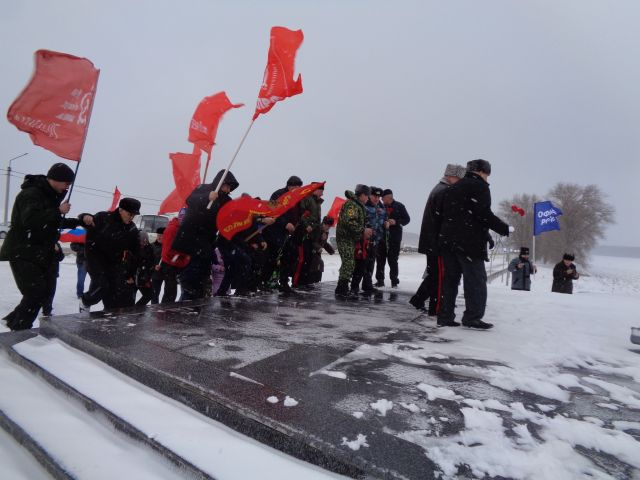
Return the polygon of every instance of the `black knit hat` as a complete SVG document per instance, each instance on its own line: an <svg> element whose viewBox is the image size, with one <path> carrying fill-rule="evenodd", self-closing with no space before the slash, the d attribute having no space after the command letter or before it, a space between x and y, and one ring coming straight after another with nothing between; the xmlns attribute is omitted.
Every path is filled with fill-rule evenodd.
<svg viewBox="0 0 640 480"><path fill-rule="evenodd" d="M520 250L520 255L529 255L530 253L530 251L528 247L521 247Z"/></svg>
<svg viewBox="0 0 640 480"><path fill-rule="evenodd" d="M467 172L482 172L488 175L492 174L491 173L491 165L488 161L481 159L472 160L467 163Z"/></svg>
<svg viewBox="0 0 640 480"><path fill-rule="evenodd" d="M391 195L393 195L393 193L391 189L384 189L382 193L382 196Z"/></svg>
<svg viewBox="0 0 640 480"><path fill-rule="evenodd" d="M358 196L362 194L369 196L371 192L370 187L364 184L357 184L355 188L355 195Z"/></svg>
<svg viewBox="0 0 640 480"><path fill-rule="evenodd" d="M137 200L133 198L125 197L120 200L119 204L119 208L123 209L132 214L138 215L140 212L141 203Z"/></svg>
<svg viewBox="0 0 640 480"><path fill-rule="evenodd" d="M47 174L47 178L56 181L62 182L73 183L75 176L74 172L70 167L63 163L57 163L52 165Z"/></svg>
<svg viewBox="0 0 640 480"><path fill-rule="evenodd" d="M373 186L370 187L371 192L370 195L382 196L382 194L383 190L381 188Z"/></svg>
<svg viewBox="0 0 640 480"><path fill-rule="evenodd" d="M288 178L286 185L287 187L291 186L300 187L303 185L302 179L299 177L294 175Z"/></svg>
<svg viewBox="0 0 640 480"><path fill-rule="evenodd" d="M563 260L573 261L575 260L575 256L573 254L565 253L563 256Z"/></svg>

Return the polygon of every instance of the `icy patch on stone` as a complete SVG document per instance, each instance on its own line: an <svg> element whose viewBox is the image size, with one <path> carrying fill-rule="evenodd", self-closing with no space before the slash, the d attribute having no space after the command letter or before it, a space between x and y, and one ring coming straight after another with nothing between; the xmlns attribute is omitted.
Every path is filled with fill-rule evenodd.
<svg viewBox="0 0 640 480"><path fill-rule="evenodd" d="M609 403L596 403L595 405L599 406L600 407L612 410L618 410L619 408L617 405Z"/></svg>
<svg viewBox="0 0 640 480"><path fill-rule="evenodd" d="M393 402L385 399L382 399L370 404L371 408L377 411L378 411L380 416L386 416L387 411L391 410L393 407Z"/></svg>
<svg viewBox="0 0 640 480"><path fill-rule="evenodd" d="M353 412L352 415L357 419L361 419L363 416L363 412L357 411L355 412Z"/></svg>
<svg viewBox="0 0 640 480"><path fill-rule="evenodd" d="M614 400L627 406L634 409L640 409L640 394L626 387L621 386L608 382L592 377L583 377L583 380L590 383L598 386L608 392L612 400Z"/></svg>
<svg viewBox="0 0 640 480"><path fill-rule="evenodd" d="M352 441L348 441L347 437L342 437L342 445L346 446L355 451L359 450L361 446L362 447L369 447L369 444L366 443L366 435L358 434L356 438Z"/></svg>
<svg viewBox="0 0 640 480"><path fill-rule="evenodd" d="M292 407L298 405L299 402L295 400L295 399L288 396L286 396L284 402L284 406L287 407Z"/></svg>
<svg viewBox="0 0 640 480"><path fill-rule="evenodd" d="M279 402L279 400L277 396L271 396L266 399L269 403L275 404Z"/></svg>
<svg viewBox="0 0 640 480"><path fill-rule="evenodd" d="M452 390L446 388L438 387L430 385L424 383L420 383L415 387L427 394L428 401L432 401L439 398L446 400L458 401L464 398L458 395Z"/></svg>
<svg viewBox="0 0 640 480"><path fill-rule="evenodd" d="M413 403L408 404L403 402L400 402L400 405L404 408L408 410L413 413L417 413L420 412L420 408L418 406Z"/></svg>
<svg viewBox="0 0 640 480"><path fill-rule="evenodd" d="M259 385L265 385L262 383L234 372L230 372L229 376L235 378L248 382L253 383Z"/></svg>

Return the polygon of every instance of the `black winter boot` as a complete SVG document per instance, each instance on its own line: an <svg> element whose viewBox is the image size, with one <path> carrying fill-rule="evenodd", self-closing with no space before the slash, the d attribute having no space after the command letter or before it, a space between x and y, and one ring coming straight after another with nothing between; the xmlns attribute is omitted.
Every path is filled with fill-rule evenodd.
<svg viewBox="0 0 640 480"><path fill-rule="evenodd" d="M335 295L338 296L346 298L348 297L350 292L349 287L349 281L344 279L340 279L335 290Z"/></svg>

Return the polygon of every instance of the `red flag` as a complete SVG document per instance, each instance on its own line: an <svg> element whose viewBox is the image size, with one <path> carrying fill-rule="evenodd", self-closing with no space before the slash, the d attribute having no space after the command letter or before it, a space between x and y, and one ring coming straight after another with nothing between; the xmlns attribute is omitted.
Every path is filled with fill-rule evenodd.
<svg viewBox="0 0 640 480"><path fill-rule="evenodd" d="M520 216L524 216L526 212L525 211L525 210L518 206L514 204L512 204L511 208L514 213L518 213Z"/></svg>
<svg viewBox="0 0 640 480"><path fill-rule="evenodd" d="M161 204L158 213L158 215L169 213L174 213L179 211L185 204L185 198L182 198L178 193L177 189L174 189L165 199Z"/></svg>
<svg viewBox="0 0 640 480"><path fill-rule="evenodd" d="M324 185L324 182L315 182L308 185L297 188L291 191L286 192L274 202L256 199L248 196L238 198L227 203L222 207L218 213L217 220L217 226L219 231L222 236L229 240L237 233L247 229L251 226L256 215L268 216L276 218L292 208L304 198L310 195L319 188Z"/></svg>
<svg viewBox="0 0 640 480"><path fill-rule="evenodd" d="M253 117L253 121L261 114L267 113L277 102L301 93L303 89L300 74L294 82L295 59L296 53L304 38L302 30L293 31L283 27L272 27L271 31L267 65L265 69L263 80L258 96L255 113Z"/></svg>
<svg viewBox="0 0 640 480"><path fill-rule="evenodd" d="M121 193L118 188L117 186L116 186L113 194L111 206L108 211L111 212L115 211L118 206L121 197Z"/></svg>
<svg viewBox="0 0 640 480"><path fill-rule="evenodd" d="M245 106L241 103L237 104L232 104L224 92L219 92L202 100L197 107L190 122L188 141L193 143L201 149L211 155L212 148L215 143L216 136L219 123L223 115L230 109Z"/></svg>
<svg viewBox="0 0 640 480"><path fill-rule="evenodd" d="M46 50L37 50L35 54L35 71L29 83L10 107L7 114L8 120L20 130L29 133L34 144L42 147L63 158L75 161L80 161L93 104L99 72L88 59Z"/></svg>
<svg viewBox="0 0 640 480"><path fill-rule="evenodd" d="M334 226L336 226L338 222L339 212L346 200L340 197L335 197L331 207L327 215L328 216L334 219Z"/></svg>
<svg viewBox="0 0 640 480"><path fill-rule="evenodd" d="M169 155L172 162L174 179L178 195L184 200L190 195L194 188L200 184L200 151L190 154L180 153L173 153Z"/></svg>

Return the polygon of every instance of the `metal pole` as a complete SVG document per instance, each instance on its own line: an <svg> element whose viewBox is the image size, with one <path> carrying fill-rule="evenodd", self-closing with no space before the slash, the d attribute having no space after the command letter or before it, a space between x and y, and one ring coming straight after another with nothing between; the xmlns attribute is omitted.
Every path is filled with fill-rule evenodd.
<svg viewBox="0 0 640 480"><path fill-rule="evenodd" d="M11 162L28 154L28 152L21 155L15 157L9 160L9 163L6 174L6 188L5 193L4 214L4 224L8 223L8 210L10 191L11 166Z"/></svg>
<svg viewBox="0 0 640 480"><path fill-rule="evenodd" d="M215 192L218 192L224 181L240 150L255 120L252 120L247 130L242 138L240 143L229 164L226 168L221 178L216 187ZM210 209L213 203L211 200L207 205L207 209Z"/></svg>

